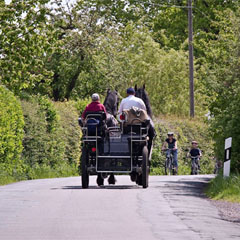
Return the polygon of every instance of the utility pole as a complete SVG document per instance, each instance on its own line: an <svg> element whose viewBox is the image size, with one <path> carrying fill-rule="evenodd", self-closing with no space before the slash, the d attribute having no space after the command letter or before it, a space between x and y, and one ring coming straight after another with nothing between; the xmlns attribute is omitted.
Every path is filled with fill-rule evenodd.
<svg viewBox="0 0 240 240"><path fill-rule="evenodd" d="M188 26L189 44L189 84L190 102L190 117L194 118L195 112L194 107L195 109L194 98L194 72L193 53L193 24L192 5L192 0L188 0Z"/></svg>

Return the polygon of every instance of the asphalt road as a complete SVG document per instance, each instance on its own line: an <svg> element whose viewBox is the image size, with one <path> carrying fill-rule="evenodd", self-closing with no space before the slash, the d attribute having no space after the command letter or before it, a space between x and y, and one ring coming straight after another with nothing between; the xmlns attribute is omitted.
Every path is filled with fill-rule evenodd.
<svg viewBox="0 0 240 240"><path fill-rule="evenodd" d="M96 187L95 177L91 177L91 189L80 189L80 177L26 181L0 187L0 240L107 240L153 240L158 239L177 240L214 239L219 240L240 239L240 224L222 220L217 209L202 195L202 189L212 176L201 176L151 177L149 189L143 189L131 183L128 176L118 176L116 186L108 186L101 188Z"/></svg>

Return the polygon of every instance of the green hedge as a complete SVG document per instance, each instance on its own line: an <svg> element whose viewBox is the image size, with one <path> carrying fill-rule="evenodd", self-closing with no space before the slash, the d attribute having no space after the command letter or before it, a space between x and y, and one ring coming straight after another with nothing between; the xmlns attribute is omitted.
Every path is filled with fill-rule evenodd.
<svg viewBox="0 0 240 240"><path fill-rule="evenodd" d="M213 173L215 164L214 155L214 147L212 139L208 131L208 126L201 120L196 119L192 120L180 118L168 117L163 118L155 120L156 123L157 137L155 141L155 145L153 150L152 161L152 174L164 174L164 169L165 155L161 151L162 145L167 137L167 131L173 131L178 141L178 146L179 174L182 175L186 174L190 174L191 170L191 159L187 158L186 156L191 147L191 141L195 140L199 142L199 148L202 150L203 156L201 159L201 173L206 174Z"/></svg>
<svg viewBox="0 0 240 240"><path fill-rule="evenodd" d="M74 107L69 103L55 103L44 97L35 97L27 100L22 100L22 106L24 114L25 124L24 130L25 132L23 143L24 148L22 155L24 161L27 167L27 177L30 179L37 178L54 177L74 175L77 174L77 166L80 155L80 130L77 124L78 115Z"/></svg>
<svg viewBox="0 0 240 240"><path fill-rule="evenodd" d="M61 138L65 144L64 159L67 163L72 164L79 164L80 157L81 153L81 130L78 124L78 119L79 115L78 112L75 107L75 102L54 102L54 106L60 118L59 119Z"/></svg>
<svg viewBox="0 0 240 240"><path fill-rule="evenodd" d="M78 123L78 111L76 107L76 102L54 102L43 96L34 96L24 95L21 101L17 100L12 93L0 85L0 185L24 179L30 179L56 177L70 176L78 174L78 168L81 151L80 144L81 132Z"/></svg>
<svg viewBox="0 0 240 240"><path fill-rule="evenodd" d="M11 177L15 175L20 174L24 171L22 162L20 156L22 149L22 145L23 131L24 121L20 103L18 99L8 90L4 87L0 85L0 178L6 178Z"/></svg>

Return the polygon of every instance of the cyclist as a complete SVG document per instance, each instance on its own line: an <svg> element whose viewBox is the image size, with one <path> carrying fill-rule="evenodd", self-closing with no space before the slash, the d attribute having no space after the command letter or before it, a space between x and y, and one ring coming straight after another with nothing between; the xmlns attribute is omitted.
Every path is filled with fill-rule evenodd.
<svg viewBox="0 0 240 240"><path fill-rule="evenodd" d="M178 152L177 141L175 137L174 139L174 133L172 132L168 132L167 137L168 135L168 137L163 144L162 149L162 151L165 151L166 149L166 156L170 155L168 154L173 154L173 162L176 172L178 172Z"/></svg>
<svg viewBox="0 0 240 240"><path fill-rule="evenodd" d="M202 155L201 151L198 147L198 142L196 141L192 141L192 145L191 149L188 154L189 157L197 157L198 159L198 168L200 171L200 161L199 161Z"/></svg>

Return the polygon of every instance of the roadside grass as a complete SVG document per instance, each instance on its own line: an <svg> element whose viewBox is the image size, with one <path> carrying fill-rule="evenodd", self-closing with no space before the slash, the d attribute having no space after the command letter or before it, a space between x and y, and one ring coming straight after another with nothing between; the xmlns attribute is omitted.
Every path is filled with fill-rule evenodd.
<svg viewBox="0 0 240 240"><path fill-rule="evenodd" d="M39 166L39 165L33 168L28 168L24 174L16 174L12 175L12 176L5 173L0 174L0 185L4 185L24 180L42 179L51 178L69 177L74 176L79 176L77 165L74 164L70 165L65 164L52 168L49 166Z"/></svg>
<svg viewBox="0 0 240 240"><path fill-rule="evenodd" d="M211 181L207 189L206 190L206 195L212 199L217 200L224 200L232 202L236 202L240 203L240 174L233 174L230 176L231 177L225 178L221 175L219 175Z"/></svg>
<svg viewBox="0 0 240 240"><path fill-rule="evenodd" d="M17 181L14 177L10 176L6 176L0 175L0 186L3 185L4 185L16 182Z"/></svg>
<svg viewBox="0 0 240 240"><path fill-rule="evenodd" d="M32 169L28 170L27 175L27 179L31 180L34 179L54 178L65 177L75 176L79 176L78 170L76 165L74 164L70 165L66 164L62 164L64 165L56 166L53 168L49 166L45 165L41 166L38 166Z"/></svg>

